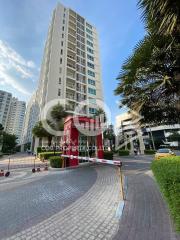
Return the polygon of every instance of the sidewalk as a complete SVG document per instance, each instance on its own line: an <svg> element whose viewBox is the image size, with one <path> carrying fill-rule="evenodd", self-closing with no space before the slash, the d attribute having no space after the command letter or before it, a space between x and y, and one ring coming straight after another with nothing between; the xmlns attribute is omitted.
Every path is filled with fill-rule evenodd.
<svg viewBox="0 0 180 240"><path fill-rule="evenodd" d="M120 223L118 232L114 239L115 240L175 240L180 239L180 236L176 235L173 229L168 210L165 202L162 197L158 187L150 171L148 171L150 168L150 160L144 156L145 157L141 157L120 158L123 163L124 168L124 172L127 178L128 189L123 214Z"/></svg>

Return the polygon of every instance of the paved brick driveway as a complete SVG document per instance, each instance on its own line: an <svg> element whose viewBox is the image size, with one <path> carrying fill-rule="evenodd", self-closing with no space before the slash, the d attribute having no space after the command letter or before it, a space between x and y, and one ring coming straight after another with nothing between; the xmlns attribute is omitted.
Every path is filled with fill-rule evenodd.
<svg viewBox="0 0 180 240"><path fill-rule="evenodd" d="M4 238L13 239L100 239L110 239L116 234L119 225L119 221L115 216L119 198L119 184L115 168L107 166L97 166L90 166L58 173L54 173L36 181L23 183L23 181L17 182L17 188L15 183L13 190L9 189L6 183L7 191L3 188L0 192L0 204L2 207L2 214L4 217L0 219L0 239Z"/></svg>
<svg viewBox="0 0 180 240"><path fill-rule="evenodd" d="M175 234L169 215L167 207L160 193L159 188L156 183L152 175L151 171L149 171L152 158L151 156L139 156L135 157L125 157L120 159L123 161L123 166L124 172L127 177L128 190L123 213L119 226L118 234L114 238L114 240L173 240L180 239L180 236Z"/></svg>

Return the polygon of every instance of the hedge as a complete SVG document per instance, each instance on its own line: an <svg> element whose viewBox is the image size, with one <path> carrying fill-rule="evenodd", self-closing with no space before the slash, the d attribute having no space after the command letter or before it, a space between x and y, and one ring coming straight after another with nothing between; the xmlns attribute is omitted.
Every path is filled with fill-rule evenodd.
<svg viewBox="0 0 180 240"><path fill-rule="evenodd" d="M166 200L168 204L172 218L173 218L176 228L177 231L180 232L180 156L176 156L174 157L170 157L162 158L158 161L154 160L151 166L152 170L157 181L160 187L160 189Z"/></svg>
<svg viewBox="0 0 180 240"><path fill-rule="evenodd" d="M104 154L104 159L113 160L113 152L111 151L105 151Z"/></svg>
<svg viewBox="0 0 180 240"><path fill-rule="evenodd" d="M39 153L38 155L41 160L47 160L52 156L61 156L59 155L62 154L62 152L55 152L55 155L54 154L54 152L41 152L43 153Z"/></svg>
<svg viewBox="0 0 180 240"><path fill-rule="evenodd" d="M129 150L119 150L118 154L119 152L119 156L128 156L129 154Z"/></svg>
<svg viewBox="0 0 180 240"><path fill-rule="evenodd" d="M50 162L50 166L53 168L62 168L62 158L59 156L52 156L49 158Z"/></svg>
<svg viewBox="0 0 180 240"><path fill-rule="evenodd" d="M148 155L152 155L156 153L156 151L154 150L153 150L148 149L144 150L144 153Z"/></svg>

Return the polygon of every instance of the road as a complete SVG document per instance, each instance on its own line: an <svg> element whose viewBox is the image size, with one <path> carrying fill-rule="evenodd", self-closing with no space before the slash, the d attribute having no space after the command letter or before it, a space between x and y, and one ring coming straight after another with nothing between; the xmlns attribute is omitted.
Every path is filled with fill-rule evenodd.
<svg viewBox="0 0 180 240"><path fill-rule="evenodd" d="M74 240L78 239L95 240L105 239L136 240L177 240L179 236L174 233L172 225L166 205L162 197L150 171L150 165L152 160L152 156L138 156L134 157L125 157L119 158L123 163L123 171L126 177L127 187L127 192L124 210L121 219L117 218L116 213L120 199L119 179L116 167L98 164L86 166L80 168L61 171L51 171L32 174L30 168L25 168L12 170L11 178L0 178L0 205L1 209L0 228L0 239L22 239L47 240L51 239Z"/></svg>

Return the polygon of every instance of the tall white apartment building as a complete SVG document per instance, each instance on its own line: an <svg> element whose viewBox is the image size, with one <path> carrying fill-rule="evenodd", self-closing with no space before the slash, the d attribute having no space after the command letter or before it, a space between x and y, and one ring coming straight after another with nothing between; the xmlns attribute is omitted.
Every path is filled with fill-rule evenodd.
<svg viewBox="0 0 180 240"><path fill-rule="evenodd" d="M28 103L26 110L25 118L24 121L23 130L22 134L21 141L22 144L31 143L32 141L33 136L32 135L32 130L34 126L38 120L39 116L39 107L37 101L36 102L37 97L37 93L35 92L32 96Z"/></svg>
<svg viewBox="0 0 180 240"><path fill-rule="evenodd" d="M0 90L0 124L2 124L4 128L5 129L6 129L8 117L11 103L12 98L12 94L8 92Z"/></svg>
<svg viewBox="0 0 180 240"><path fill-rule="evenodd" d="M13 97L11 101L8 117L7 121L6 132L12 134L16 135L17 137L17 143L20 143L21 139L21 137L23 126L25 113L26 107L26 103L23 101L19 101L17 98Z"/></svg>
<svg viewBox="0 0 180 240"><path fill-rule="evenodd" d="M95 113L96 109L96 99L103 100L101 73L99 54L98 35L95 27L90 24L85 18L69 8L64 7L62 4L58 4L53 13L52 18L47 37L41 69L39 84L37 92L38 92L38 100L41 111L43 106L50 101L56 99L64 99L68 102L67 110L72 113L77 105L79 105L81 101L88 100L89 104L85 105L82 110L82 115L87 115Z"/></svg>

